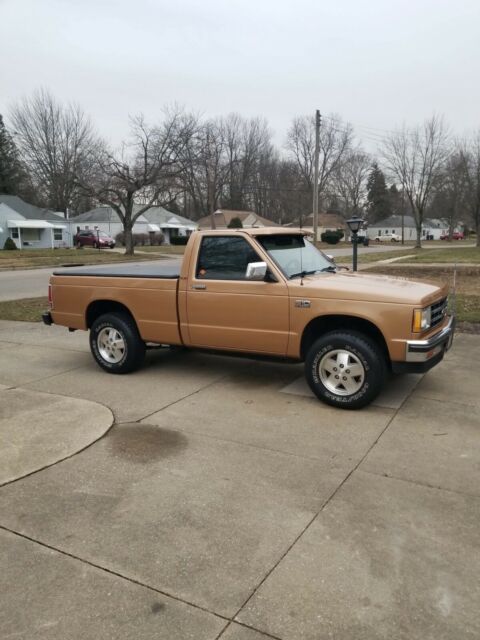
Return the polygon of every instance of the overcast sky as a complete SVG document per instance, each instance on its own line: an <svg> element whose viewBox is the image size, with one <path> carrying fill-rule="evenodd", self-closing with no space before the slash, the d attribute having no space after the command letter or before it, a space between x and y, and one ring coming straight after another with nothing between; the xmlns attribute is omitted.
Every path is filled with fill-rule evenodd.
<svg viewBox="0 0 480 640"><path fill-rule="evenodd" d="M317 107L324 113L335 112L351 122L369 149L384 131L403 123L414 124L435 112L443 115L458 134L480 127L480 0L211 0L0 0L0 112L7 116L10 104L40 86L48 87L60 100L79 102L92 117L101 133L117 144L127 132L128 115L142 112L151 120L158 119L163 104L177 102L205 115L220 115L235 111L245 116L266 116L280 145L293 115L312 113Z"/></svg>

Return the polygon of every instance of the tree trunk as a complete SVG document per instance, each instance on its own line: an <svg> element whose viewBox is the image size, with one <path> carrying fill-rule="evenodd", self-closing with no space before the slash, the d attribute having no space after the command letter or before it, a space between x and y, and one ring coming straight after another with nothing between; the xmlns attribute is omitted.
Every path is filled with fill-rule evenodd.
<svg viewBox="0 0 480 640"><path fill-rule="evenodd" d="M125 225L124 227L125 243L125 255L134 255L134 247L132 227L129 225Z"/></svg>
<svg viewBox="0 0 480 640"><path fill-rule="evenodd" d="M480 248L480 217L477 216L476 221L476 246Z"/></svg>
<svg viewBox="0 0 480 640"><path fill-rule="evenodd" d="M422 236L422 225L417 223L416 226L416 243L415 248L422 248L422 242L421 244Z"/></svg>

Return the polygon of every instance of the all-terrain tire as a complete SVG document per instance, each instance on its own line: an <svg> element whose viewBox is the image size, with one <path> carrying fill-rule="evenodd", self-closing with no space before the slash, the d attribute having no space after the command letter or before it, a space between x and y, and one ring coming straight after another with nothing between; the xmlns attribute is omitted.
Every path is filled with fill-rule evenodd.
<svg viewBox="0 0 480 640"><path fill-rule="evenodd" d="M102 315L93 322L89 338L92 355L99 366L107 372L115 374L125 374L136 370L142 365L145 355L146 347L144 342L141 338L134 320L127 313L113 312Z"/></svg>
<svg viewBox="0 0 480 640"><path fill-rule="evenodd" d="M310 387L318 398L329 405L345 409L358 409L366 406L372 402L382 389L387 375L387 368L386 359L381 347L372 339L359 332L344 330L326 333L314 342L307 354L305 361L305 376Z"/></svg>

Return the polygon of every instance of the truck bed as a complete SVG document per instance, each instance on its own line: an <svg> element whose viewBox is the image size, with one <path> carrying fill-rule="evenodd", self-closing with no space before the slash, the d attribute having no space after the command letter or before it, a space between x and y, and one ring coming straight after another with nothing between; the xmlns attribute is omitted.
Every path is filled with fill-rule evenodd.
<svg viewBox="0 0 480 640"><path fill-rule="evenodd" d="M73 267L61 270L54 271L53 276L70 276L107 277L140 278L178 279L180 275L181 263L175 266L161 266L158 264L145 263L132 265L125 264L115 265Z"/></svg>

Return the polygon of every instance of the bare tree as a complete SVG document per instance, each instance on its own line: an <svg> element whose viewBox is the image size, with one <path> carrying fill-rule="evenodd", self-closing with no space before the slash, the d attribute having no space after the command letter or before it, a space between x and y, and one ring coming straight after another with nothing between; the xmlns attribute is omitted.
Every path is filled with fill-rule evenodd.
<svg viewBox="0 0 480 640"><path fill-rule="evenodd" d="M47 205L55 210L65 212L71 208L75 208L79 197L77 176L86 173L91 165L92 152L97 144L97 139L90 120L77 104L62 105L46 90L42 89L35 92L32 97L23 99L12 108L10 117L15 133L15 140L22 159L37 190Z"/></svg>
<svg viewBox="0 0 480 640"><path fill-rule="evenodd" d="M476 245L480 248L480 130L477 130L471 141L462 143L460 152L466 180L466 191L465 204L476 232Z"/></svg>
<svg viewBox="0 0 480 640"><path fill-rule="evenodd" d="M333 115L324 118L320 131L320 146L319 177L318 190L320 203L333 174L340 165L346 154L351 149L353 141L353 130L350 124L344 124L338 116ZM286 147L289 154L297 164L306 187L311 191L313 190L314 174L315 130L315 119L312 115L294 118L287 135Z"/></svg>
<svg viewBox="0 0 480 640"><path fill-rule="evenodd" d="M435 189L439 186L442 175L442 168L449 154L448 141L448 132L441 117L434 116L424 122L423 126L410 129L405 127L385 140L383 148L383 156L388 169L392 175L401 185L403 190L407 197L415 220L417 237L416 247L421 249L422 228L425 212L434 194Z"/></svg>
<svg viewBox="0 0 480 640"><path fill-rule="evenodd" d="M132 232L136 220L152 206L165 205L174 200L182 188L179 179L181 168L179 161L181 154L191 138L196 124L196 120L178 110L166 112L164 122L158 126L149 126L141 115L131 119L131 135L129 141L123 144L121 153L114 153L105 146L97 154L95 160L95 174L91 180L81 182L83 189L98 201L111 207L116 212L124 227L126 254L133 255L134 251Z"/></svg>
<svg viewBox="0 0 480 640"><path fill-rule="evenodd" d="M195 217L207 215L212 215L212 219L223 189L227 171L224 158L225 142L223 124L222 119L215 119L202 122L198 118L195 123L192 119L192 134L179 152L179 161L181 168L181 179L183 183L185 192L193 203Z"/></svg>
<svg viewBox="0 0 480 640"><path fill-rule="evenodd" d="M362 207L362 203L365 199L366 195L366 185L371 165L371 159L369 155L358 149L347 152L344 159L339 165L333 176L333 188L338 195L342 198L346 215L358 214Z"/></svg>
<svg viewBox="0 0 480 640"><path fill-rule="evenodd" d="M430 208L432 217L440 218L448 226L448 241L452 240L454 230L465 210L467 191L467 178L462 154L457 145L456 149L446 161L439 187L435 192Z"/></svg>

